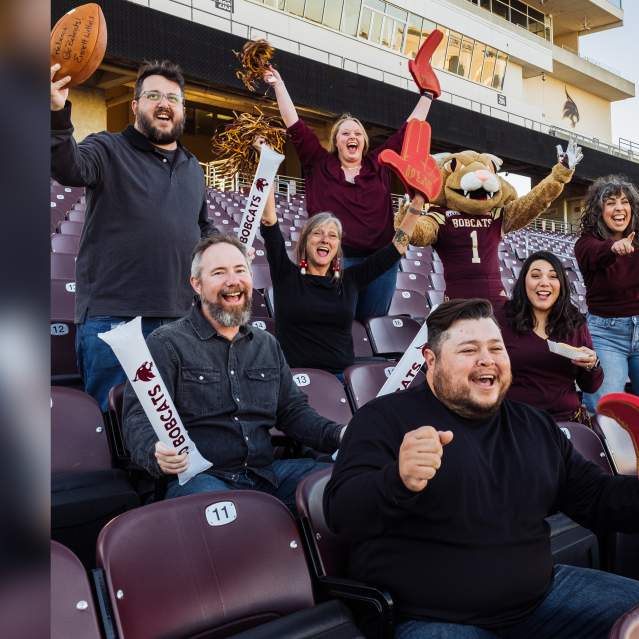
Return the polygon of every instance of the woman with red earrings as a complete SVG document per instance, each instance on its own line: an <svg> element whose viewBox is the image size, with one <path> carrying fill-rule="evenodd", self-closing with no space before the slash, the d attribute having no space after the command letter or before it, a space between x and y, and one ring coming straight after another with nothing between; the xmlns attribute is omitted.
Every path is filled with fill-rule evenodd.
<svg viewBox="0 0 639 639"><path fill-rule="evenodd" d="M360 264L342 269L342 223L330 212L319 213L310 218L301 231L297 246L296 264L290 260L277 220L274 196L271 189L262 217L260 231L264 240L274 291L275 315L275 331L289 365L294 368L307 367L323 369L337 375L342 380L342 371L354 362L353 342L351 330L359 293L381 274L396 264L405 253L412 233L424 206L425 198L418 192L410 203L409 211L389 244L375 252Z"/></svg>

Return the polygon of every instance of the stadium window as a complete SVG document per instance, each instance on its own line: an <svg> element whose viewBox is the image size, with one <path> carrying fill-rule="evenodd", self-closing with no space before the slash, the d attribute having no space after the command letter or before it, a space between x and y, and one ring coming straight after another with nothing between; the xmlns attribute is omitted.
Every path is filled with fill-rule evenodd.
<svg viewBox="0 0 639 639"><path fill-rule="evenodd" d="M480 83L483 63L484 61L486 45L479 42L475 42L473 52L471 64L470 78L473 82Z"/></svg>
<svg viewBox="0 0 639 639"><path fill-rule="evenodd" d="M345 33L352 36L356 36L360 17L361 4L361 0L344 0L344 4L343 9L340 26L340 30ZM333 3L329 1L329 5Z"/></svg>
<svg viewBox="0 0 639 639"><path fill-rule="evenodd" d="M501 17L509 21L509 6L505 3L500 0L492 0L492 12Z"/></svg>
<svg viewBox="0 0 639 639"><path fill-rule="evenodd" d="M497 50L491 47L487 47L486 49L484 62L482 70L481 83L487 86L492 87L492 83L494 70L496 60Z"/></svg>
<svg viewBox="0 0 639 639"><path fill-rule="evenodd" d="M372 12L369 8L365 7L361 10L361 15L360 22L358 32L359 37L366 39L370 38L369 37L370 28L372 17Z"/></svg>
<svg viewBox="0 0 639 639"><path fill-rule="evenodd" d="M504 53L498 50L497 55L497 59L495 64L495 68L492 86L498 90L502 90L504 82L507 64L508 56Z"/></svg>
<svg viewBox="0 0 639 639"><path fill-rule="evenodd" d="M391 41L389 46L396 51L401 51L403 42L405 27L407 21L408 15L406 11L387 4L386 15L387 13L386 22L392 22L391 32Z"/></svg>
<svg viewBox="0 0 639 639"><path fill-rule="evenodd" d="M395 20L394 27L394 36L392 46L393 49L397 51L401 51L403 45L404 35L406 27L406 21L402 22Z"/></svg>
<svg viewBox="0 0 639 639"><path fill-rule="evenodd" d="M422 30L422 19L421 17L411 13L409 14L404 47L404 54L408 57L414 59L419 48L420 44L420 37Z"/></svg>
<svg viewBox="0 0 639 639"><path fill-rule="evenodd" d="M325 25L336 30L340 29L340 19L342 14L343 0L329 0L325 5L322 23Z"/></svg>
<svg viewBox="0 0 639 639"><path fill-rule="evenodd" d="M457 73L459 62L461 39L461 34L451 31L448 40L448 46L446 51L445 64L444 69L453 73Z"/></svg>
<svg viewBox="0 0 639 639"><path fill-rule="evenodd" d="M392 43L393 29L394 25L394 21L389 17L385 17L382 31L381 42L382 45L390 48Z"/></svg>
<svg viewBox="0 0 639 639"><path fill-rule="evenodd" d="M381 40L381 36L382 26L384 18L383 14L375 12L372 12L370 31L369 40L378 44L379 44Z"/></svg>
<svg viewBox="0 0 639 639"><path fill-rule="evenodd" d="M528 24L527 17L525 10L526 5L522 5L524 6L524 12L517 9L513 6L511 8L511 15L510 22L525 29L527 29ZM518 6L524 3L517 3Z"/></svg>
<svg viewBox="0 0 639 639"><path fill-rule="evenodd" d="M286 0L284 10L298 16L303 17L304 13L304 0Z"/></svg>
<svg viewBox="0 0 639 639"><path fill-rule="evenodd" d="M463 77L468 78L470 74L471 60L474 47L474 40L466 36L463 36L460 52L460 60L457 73Z"/></svg>
<svg viewBox="0 0 639 639"><path fill-rule="evenodd" d="M304 13L304 17L312 21L320 23L322 22L324 7L324 0L306 0L305 4Z"/></svg>
<svg viewBox="0 0 639 639"><path fill-rule="evenodd" d="M449 29L440 25L436 25L438 29L443 32L443 37L440 43L434 53L431 59L431 64L436 68L443 68L446 53L446 49L449 35Z"/></svg>

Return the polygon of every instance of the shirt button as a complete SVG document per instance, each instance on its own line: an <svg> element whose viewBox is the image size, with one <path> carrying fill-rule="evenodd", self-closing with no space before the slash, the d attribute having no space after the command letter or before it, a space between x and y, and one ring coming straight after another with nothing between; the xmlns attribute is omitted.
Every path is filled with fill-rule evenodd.
<svg viewBox="0 0 639 639"><path fill-rule="evenodd" d="M240 398L238 396L236 399L237 402L240 402Z"/></svg>
<svg viewBox="0 0 639 639"><path fill-rule="evenodd" d="M265 374L264 376L264 373L261 373L261 377L264 378Z"/></svg>
<svg viewBox="0 0 639 639"><path fill-rule="evenodd" d="M168 160L165 158L164 157L162 161L165 163L167 163Z"/></svg>
<svg viewBox="0 0 639 639"><path fill-rule="evenodd" d="M244 464L244 467L247 467L248 465L248 464L246 461Z"/></svg>
<svg viewBox="0 0 639 639"><path fill-rule="evenodd" d="M247 436L245 436L245 440L248 441L249 441L249 437Z"/></svg>
<svg viewBox="0 0 639 639"><path fill-rule="evenodd" d="M237 416L235 416L234 419L235 421L239 421Z"/></svg>
<svg viewBox="0 0 639 639"><path fill-rule="evenodd" d="M235 374L234 370L232 370L230 371L231 375L234 375Z"/></svg>
<svg viewBox="0 0 639 639"><path fill-rule="evenodd" d="M204 378L201 374L198 378L200 381L204 380Z"/></svg>

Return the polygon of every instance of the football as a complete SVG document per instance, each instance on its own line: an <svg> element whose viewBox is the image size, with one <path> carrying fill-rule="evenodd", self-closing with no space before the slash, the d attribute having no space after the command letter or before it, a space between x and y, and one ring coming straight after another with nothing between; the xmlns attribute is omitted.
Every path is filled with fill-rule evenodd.
<svg viewBox="0 0 639 639"><path fill-rule="evenodd" d="M86 81L95 71L101 63L105 54L107 42L107 33L106 22L101 7L95 3L88 3L72 9L60 18L55 25L51 33L50 46L50 55L51 65L58 63L62 66L54 76L54 81L69 75L71 79L67 87L76 86Z"/></svg>

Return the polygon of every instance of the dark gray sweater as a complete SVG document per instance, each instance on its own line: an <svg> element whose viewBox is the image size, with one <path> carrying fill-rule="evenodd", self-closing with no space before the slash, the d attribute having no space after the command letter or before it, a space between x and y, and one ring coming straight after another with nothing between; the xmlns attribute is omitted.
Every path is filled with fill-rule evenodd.
<svg viewBox="0 0 639 639"><path fill-rule="evenodd" d="M86 218L76 265L76 322L84 321L85 317L110 316L180 317L188 311L193 295L189 282L191 252L198 240L212 231L208 221L204 176L197 159L180 145L172 164L147 138L131 126L119 133L103 132L89 136L77 145L72 136L71 105L68 101L63 111L52 112L52 176L66 186L86 186Z"/></svg>

